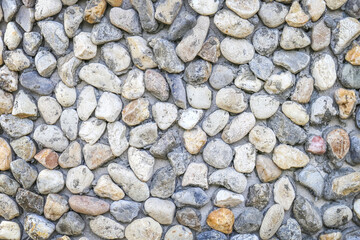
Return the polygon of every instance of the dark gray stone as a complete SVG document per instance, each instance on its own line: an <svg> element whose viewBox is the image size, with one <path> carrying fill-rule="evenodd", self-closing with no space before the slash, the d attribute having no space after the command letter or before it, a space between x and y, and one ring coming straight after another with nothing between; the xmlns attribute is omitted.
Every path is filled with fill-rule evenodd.
<svg viewBox="0 0 360 240"><path fill-rule="evenodd" d="M348 163L352 164L350 165L355 165L360 163L360 134L355 132L351 132L350 135L350 158L348 158L346 159Z"/></svg>
<svg viewBox="0 0 360 240"><path fill-rule="evenodd" d="M132 0L131 3L132 5L139 14L140 22L143 29L147 32L153 32L158 28L158 24L156 20L155 19L155 13L153 4L151 0Z"/></svg>
<svg viewBox="0 0 360 240"><path fill-rule="evenodd" d="M340 81L343 86L347 88L351 88L360 89L360 80L359 82L360 74L360 66L354 66L348 63L345 63L342 67L340 77Z"/></svg>
<svg viewBox="0 0 360 240"><path fill-rule="evenodd" d="M260 210L264 209L268 204L271 196L271 192L270 185L267 183L263 183L259 184L255 184L249 187L249 189L248 194L246 202L246 206L250 207L254 207Z"/></svg>
<svg viewBox="0 0 360 240"><path fill-rule="evenodd" d="M298 195L294 202L293 207L293 213L295 218L300 225L302 229L304 232L313 233L317 232L323 227L322 220L321 216L313 203L303 197L299 195Z"/></svg>
<svg viewBox="0 0 360 240"><path fill-rule="evenodd" d="M182 72L185 68L184 64L178 57L175 50L175 45L169 41L165 39L159 38L155 38L150 41L149 44L153 49L154 55L156 59L156 61L159 67L160 68L170 73L178 73Z"/></svg>
<svg viewBox="0 0 360 240"><path fill-rule="evenodd" d="M276 233L280 240L302 240L301 232L301 228L297 221L295 219L291 218L290 218L285 222L287 223L283 225L278 229L277 233Z"/></svg>
<svg viewBox="0 0 360 240"><path fill-rule="evenodd" d="M175 74L166 74L166 79L169 85L174 102L177 106L181 108L186 109L187 102L186 97L186 93L184 85L182 81L181 75Z"/></svg>
<svg viewBox="0 0 360 240"><path fill-rule="evenodd" d="M71 211L66 213L61 217L56 225L56 231L61 234L70 235L68 236L78 235L82 233L85 227L85 222L81 217L80 215L75 212Z"/></svg>
<svg viewBox="0 0 360 240"><path fill-rule="evenodd" d="M281 66L293 73L295 74L301 71L307 67L309 65L310 61L310 56L307 54L303 52L297 51L287 51L279 50L281 51L276 51L273 56L273 61L275 65Z"/></svg>
<svg viewBox="0 0 360 240"><path fill-rule="evenodd" d="M295 124L282 113L278 110L268 121L268 127L270 127L274 132L280 142L286 144L292 145L301 144L305 142L307 137L307 135L304 129Z"/></svg>
<svg viewBox="0 0 360 240"><path fill-rule="evenodd" d="M140 209L141 204L136 202L128 201L124 200L120 200L112 203L110 207L110 212L113 217L118 221L126 223L130 223L138 214Z"/></svg>
<svg viewBox="0 0 360 240"><path fill-rule="evenodd" d="M34 125L34 124L30 119L17 117L10 114L4 114L0 116L0 124L3 130L9 135L14 138L18 138L27 135L32 132Z"/></svg>
<svg viewBox="0 0 360 240"><path fill-rule="evenodd" d="M27 212L32 212L41 215L43 214L44 205L44 201L43 197L30 191L25 189L19 188L16 195L16 202Z"/></svg>
<svg viewBox="0 0 360 240"><path fill-rule="evenodd" d="M242 209L242 211L236 219L234 223L234 228L236 232L241 233L249 233L254 232L259 230L262 222L263 216L263 215L258 209L251 207L247 207Z"/></svg>
<svg viewBox="0 0 360 240"><path fill-rule="evenodd" d="M186 149L182 147L178 147L171 152L167 154L167 156L177 176L182 175L186 170L191 161L192 155L185 150Z"/></svg>
<svg viewBox="0 0 360 240"><path fill-rule="evenodd" d="M254 74L257 77L261 79L266 80L269 78L274 69L274 66L272 62L269 58L259 55L255 55L255 57L250 61L249 65L251 70Z"/></svg>
<svg viewBox="0 0 360 240"><path fill-rule="evenodd" d="M203 232L197 235L197 240L227 240L227 236L224 234L215 230L213 230L209 231Z"/></svg>
<svg viewBox="0 0 360 240"><path fill-rule="evenodd" d="M174 171L172 167L169 166L158 169L154 174L151 182L150 189L150 193L152 197L166 198L170 197L174 192L175 190L176 176Z"/></svg>
<svg viewBox="0 0 360 240"><path fill-rule="evenodd" d="M185 72L184 78L186 82L190 84L197 85L201 84L205 82L209 79L211 73L212 67L212 65L208 62L204 60L198 59L200 60L193 61L186 67Z"/></svg>
<svg viewBox="0 0 360 240"><path fill-rule="evenodd" d="M345 5L345 9L346 13L352 17L356 18L360 18L360 1L358 0L348 0L346 4Z"/></svg>
<svg viewBox="0 0 360 240"><path fill-rule="evenodd" d="M97 24L92 28L91 35L91 40L95 45L99 45L114 41L119 41L122 37L122 31L111 24L107 21L103 20L102 22Z"/></svg>
<svg viewBox="0 0 360 240"><path fill-rule="evenodd" d="M171 40L177 40L183 37L187 31L193 28L196 24L196 20L195 16L184 10L182 11L180 11L180 12L174 21L171 25L168 31L168 39Z"/></svg>
<svg viewBox="0 0 360 240"><path fill-rule="evenodd" d="M10 168L13 175L16 180L21 184L23 188L27 189L31 187L36 180L38 174L35 168L33 167L24 160L22 159L17 159L19 160L12 161L10 164Z"/></svg>
<svg viewBox="0 0 360 240"><path fill-rule="evenodd" d="M199 210L191 208L185 208L178 210L176 213L176 218L178 222L182 225L186 226L193 229L197 231L201 231L201 214Z"/></svg>
<svg viewBox="0 0 360 240"><path fill-rule="evenodd" d="M174 129L171 129L164 133L162 137L154 144L152 146L150 149L150 152L154 157L159 158L166 159L168 153L181 143L180 137L178 131Z"/></svg>
<svg viewBox="0 0 360 240"><path fill-rule="evenodd" d="M22 73L20 77L20 84L25 88L37 94L42 95L50 95L53 91L55 87L55 85L50 79L42 77L35 71L30 72Z"/></svg>
<svg viewBox="0 0 360 240"><path fill-rule="evenodd" d="M177 207L191 206L194 207L201 207L205 205L210 201L210 197L200 188L188 188L190 189L181 190L177 192L175 192L172 196L172 198Z"/></svg>

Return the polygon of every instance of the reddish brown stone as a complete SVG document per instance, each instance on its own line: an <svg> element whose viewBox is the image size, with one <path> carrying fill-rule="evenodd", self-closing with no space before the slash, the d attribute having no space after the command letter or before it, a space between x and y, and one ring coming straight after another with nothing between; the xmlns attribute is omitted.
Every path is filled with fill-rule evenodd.
<svg viewBox="0 0 360 240"><path fill-rule="evenodd" d="M51 149L44 149L42 150L34 156L35 159L45 167L49 169L53 169L58 166L58 154L54 151Z"/></svg>
<svg viewBox="0 0 360 240"><path fill-rule="evenodd" d="M92 24L100 22L101 19L106 9L106 4L107 6L106 0L89 0L85 9L84 16L85 21Z"/></svg>
<svg viewBox="0 0 360 240"><path fill-rule="evenodd" d="M318 136L312 135L308 140L306 146L306 151L312 153L312 154L321 155L325 153L326 151L326 143L324 139L320 136Z"/></svg>
<svg viewBox="0 0 360 240"><path fill-rule="evenodd" d="M340 160L344 158L348 152L350 147L350 141L348 133L344 130L340 128L338 128L329 132L326 137L326 141L328 145L328 148L331 154L335 157Z"/></svg>
<svg viewBox="0 0 360 240"><path fill-rule="evenodd" d="M109 211L109 207L110 207L108 203L104 201L94 197L86 196L74 195L70 197L69 202L70 207L76 212L83 214L95 216L103 214Z"/></svg>
<svg viewBox="0 0 360 240"><path fill-rule="evenodd" d="M218 231L222 232L226 234L230 234L233 230L234 219L234 215L232 211L226 208L221 208L216 210L215 210L210 213L207 218L207 224L212 228Z"/></svg>

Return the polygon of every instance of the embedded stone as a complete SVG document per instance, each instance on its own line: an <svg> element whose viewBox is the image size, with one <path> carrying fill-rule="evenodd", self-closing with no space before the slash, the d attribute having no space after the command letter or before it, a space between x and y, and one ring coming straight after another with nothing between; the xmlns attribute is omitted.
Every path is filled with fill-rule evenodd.
<svg viewBox="0 0 360 240"><path fill-rule="evenodd" d="M249 62L253 59L255 52L253 45L247 40L243 39L236 39L228 37L226 37L221 43L220 47L222 55L229 61L235 64L244 64Z"/></svg>
<svg viewBox="0 0 360 240"><path fill-rule="evenodd" d="M295 89L291 97L291 100L300 103L308 103L310 100L311 96L313 92L314 80L312 77L300 77L302 78L298 79L296 84Z"/></svg>
<svg viewBox="0 0 360 240"><path fill-rule="evenodd" d="M284 5L280 3L276 2L271 2L267 3L263 3L258 13L259 16L262 21L266 26L271 28L275 28L279 26L285 22L285 19L288 14L288 8Z"/></svg>
<svg viewBox="0 0 360 240"><path fill-rule="evenodd" d="M310 18L303 10L299 2L295 1L296 2L293 2L287 15L285 19L288 24L289 25L293 27L301 27L305 25L310 19Z"/></svg>
<svg viewBox="0 0 360 240"><path fill-rule="evenodd" d="M241 38L245 38L249 35L254 31L254 26L247 20L241 18L236 14L229 10L224 9L217 12L214 18L214 22L217 28L223 33L232 37Z"/></svg>
<svg viewBox="0 0 360 240"><path fill-rule="evenodd" d="M111 239L122 238L124 237L124 233L125 227L110 218L102 216L97 216L95 219L91 220L89 224L90 228L94 234L95 233L98 236L105 239Z"/></svg>
<svg viewBox="0 0 360 240"><path fill-rule="evenodd" d="M148 108L149 104L149 101L144 98L140 98L131 102L123 108L122 113L122 119L126 124L130 126L134 126L139 124L151 116L150 115Z"/></svg>
<svg viewBox="0 0 360 240"><path fill-rule="evenodd" d="M191 154L195 154L199 153L202 147L206 144L207 138L206 133L198 126L196 126L196 127L190 130L186 130L183 135L184 143L186 150Z"/></svg>
<svg viewBox="0 0 360 240"><path fill-rule="evenodd" d="M88 2L87 3L84 13L84 20L91 24L93 24L99 22L100 22L101 19L106 9L106 5L107 5L105 0L92 0Z"/></svg>
<svg viewBox="0 0 360 240"><path fill-rule="evenodd" d="M282 171L269 157L262 155L258 155L256 161L256 170L260 180L263 182L270 182L275 180L281 175Z"/></svg>
<svg viewBox="0 0 360 240"><path fill-rule="evenodd" d="M155 159L149 154L145 151L142 151L137 149L131 146L128 150L128 158L130 167L133 171L134 173L141 181L146 182L152 177L154 164L155 164Z"/></svg>
<svg viewBox="0 0 360 240"><path fill-rule="evenodd" d="M237 193L242 193L245 189L247 185L247 180L245 176L243 174L236 171L233 168L229 167L228 168L217 170L210 175L209 178L209 182L210 186L211 184L223 186L228 189Z"/></svg>
<svg viewBox="0 0 360 240"><path fill-rule="evenodd" d="M261 238L264 239L269 239L273 236L274 236L276 232L279 228L284 218L284 210L282 206L278 204L275 204L269 208L265 215L261 225L259 233Z"/></svg>
<svg viewBox="0 0 360 240"><path fill-rule="evenodd" d="M222 138L226 143L230 144L239 141L248 134L255 125L256 120L253 114L248 112L244 112L246 113L242 113L233 119L224 129L222 133Z"/></svg>
<svg viewBox="0 0 360 240"><path fill-rule="evenodd" d="M87 196L74 195L69 198L69 204L71 208L71 209L78 213L83 214L94 216L97 216L105 213L109 211L109 204L106 202L97 198L88 196Z"/></svg>
<svg viewBox="0 0 360 240"><path fill-rule="evenodd" d="M125 236L128 240L149 239L160 239L163 231L161 225L156 221L149 217L143 217L145 218L137 219L135 220L126 227L125 232Z"/></svg>
<svg viewBox="0 0 360 240"><path fill-rule="evenodd" d="M112 181L109 175L102 175L98 180L96 185L94 188L94 192L100 197L106 198L110 198L111 200L116 201L121 199L124 198L125 194L121 188Z"/></svg>
<svg viewBox="0 0 360 240"><path fill-rule="evenodd" d="M95 114L96 118L105 120L108 122L113 122L119 117L122 107L122 102L120 98L115 94L107 92L104 92L99 99L97 105L95 112Z"/></svg>
<svg viewBox="0 0 360 240"><path fill-rule="evenodd" d="M155 97L161 101L166 101L169 97L169 86L164 77L158 72L154 70L150 69L149 69L145 71L144 84L145 82L145 89L148 91Z"/></svg>
<svg viewBox="0 0 360 240"><path fill-rule="evenodd" d="M157 65L156 60L155 62L155 57L152 51L147 45L147 41L143 38L139 36L133 36L131 37L127 37L127 44L128 44L132 60L137 67L142 70L145 70L151 68L155 68Z"/></svg>
<svg viewBox="0 0 360 240"><path fill-rule="evenodd" d="M145 201L144 205L144 209L147 214L161 224L167 225L172 224L175 213L176 206L175 205L172 201L159 199L157 198L150 198Z"/></svg>
<svg viewBox="0 0 360 240"><path fill-rule="evenodd" d="M298 49L308 47L311 43L311 41L307 34L301 29L288 26L285 26L282 33L280 41L280 45L283 49L288 50Z"/></svg>
<svg viewBox="0 0 360 240"><path fill-rule="evenodd" d="M336 102L339 106L339 114L340 118L345 119L350 117L350 116L354 111L357 99L356 100L356 95L354 90L348 90L341 88L340 88L336 90L334 96Z"/></svg>
<svg viewBox="0 0 360 240"><path fill-rule="evenodd" d="M251 173L253 170L255 166L256 154L256 150L254 146L250 143L246 143L246 144L241 145L234 148L235 152L235 157L233 163L235 170L241 173Z"/></svg>
<svg viewBox="0 0 360 240"><path fill-rule="evenodd" d="M11 172L15 179L21 184L23 188L28 189L31 187L36 180L38 174L35 168L33 167L24 160L22 159L18 159L16 160L11 162L10 166Z"/></svg>
<svg viewBox="0 0 360 240"><path fill-rule="evenodd" d="M226 208L221 208L211 212L208 216L206 222L210 227L218 231L222 232L226 234L230 234L233 230L233 225L235 220L234 215L232 211Z"/></svg>
<svg viewBox="0 0 360 240"><path fill-rule="evenodd" d="M25 217L24 222L24 229L29 236L34 239L46 239L50 238L50 237L55 230L55 225L50 221L41 216L34 214L30 214Z"/></svg>
<svg viewBox="0 0 360 240"><path fill-rule="evenodd" d="M66 181L66 186L68 190L74 194L82 193L87 191L90 187L94 179L94 174L90 171L88 167L83 165L81 165L70 169L67 174Z"/></svg>
<svg viewBox="0 0 360 240"><path fill-rule="evenodd" d="M203 163L190 163L185 173L184 174L182 181L182 185L183 187L190 186L201 187L205 189L209 188L208 187L207 175L208 171L208 167Z"/></svg>
<svg viewBox="0 0 360 240"><path fill-rule="evenodd" d="M92 170L97 168L108 162L114 158L115 157L112 153L110 146L104 144L98 143L96 143L92 145L90 144L86 144L83 148L83 153L85 162L88 167Z"/></svg>

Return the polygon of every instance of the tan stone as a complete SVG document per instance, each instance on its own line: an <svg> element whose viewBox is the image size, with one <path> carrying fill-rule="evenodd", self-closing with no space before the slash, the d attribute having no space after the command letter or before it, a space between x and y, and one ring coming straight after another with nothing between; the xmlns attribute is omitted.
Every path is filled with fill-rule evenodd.
<svg viewBox="0 0 360 240"><path fill-rule="evenodd" d="M331 151L332 155L333 155L338 159L343 159L349 151L350 147L350 141L348 133L343 129L339 128L338 128L329 132L326 137L327 147L328 145L328 151Z"/></svg>
<svg viewBox="0 0 360 240"><path fill-rule="evenodd" d="M307 165L309 161L309 157L303 152L296 148L285 144L280 144L274 149L273 156L273 160L276 165L280 168L284 170L292 168L298 168L303 167Z"/></svg>
<svg viewBox="0 0 360 240"><path fill-rule="evenodd" d="M233 230L234 219L235 221L234 215L232 211L226 208L221 208L211 212L208 216L206 221L209 226L214 229L218 231L222 232L226 234L230 234Z"/></svg>
<svg viewBox="0 0 360 240"><path fill-rule="evenodd" d="M294 1L292 4L290 9L285 19L288 24L289 25L293 27L301 27L305 25L310 19L310 17L305 13L301 7L301 6L298 1Z"/></svg>
<svg viewBox="0 0 360 240"><path fill-rule="evenodd" d="M1 171L5 171L10 169L10 163L12 160L12 154L11 149L9 145L5 139L1 138L0 139L0 169Z"/></svg>
<svg viewBox="0 0 360 240"><path fill-rule="evenodd" d="M112 152L110 146L103 144L97 143L93 145L87 144L83 147L83 153L86 165L87 165L90 170L96 169L105 163L109 161L115 157Z"/></svg>
<svg viewBox="0 0 360 240"><path fill-rule="evenodd" d="M122 111L122 119L126 124L130 126L134 126L139 124L145 120L150 117L150 113L148 109L149 103L149 101L143 98L139 98L139 99L133 101L126 105Z"/></svg>
<svg viewBox="0 0 360 240"><path fill-rule="evenodd" d="M100 197L109 198L115 201L121 200L125 195L122 189L112 181L109 175L104 175L100 177L95 187L94 188L94 192Z"/></svg>
<svg viewBox="0 0 360 240"><path fill-rule="evenodd" d="M304 2L304 6L307 8L313 22L316 22L322 15L326 9L326 4L324 0L305 0Z"/></svg>
<svg viewBox="0 0 360 240"><path fill-rule="evenodd" d="M278 204L275 204L269 208L265 215L261 225L259 234L260 234L261 239L270 239L276 232L280 226L284 218L284 210L282 206Z"/></svg>
<svg viewBox="0 0 360 240"><path fill-rule="evenodd" d="M108 203L104 201L94 197L86 196L74 195L70 197L69 202L70 207L76 212L83 214L94 216L100 215L104 213L108 212L110 207Z"/></svg>
<svg viewBox="0 0 360 240"><path fill-rule="evenodd" d="M257 157L256 164L256 169L258 176L262 182L270 182L277 179L280 175L281 175L282 171L281 169L277 167L271 159L267 157L262 155L258 155Z"/></svg>
<svg viewBox="0 0 360 240"><path fill-rule="evenodd" d="M106 0L108 4L109 4L113 7L120 7L122 4L123 0Z"/></svg>
<svg viewBox="0 0 360 240"><path fill-rule="evenodd" d="M317 23L316 23L312 29L312 33L311 40L312 40L311 47L314 51L319 51L329 46L331 38L331 29L328 27L326 25L324 21L325 20L321 20Z"/></svg>
<svg viewBox="0 0 360 240"><path fill-rule="evenodd" d="M346 196L352 193L355 193L360 192L360 172L354 172L337 178L332 181L332 191L337 194L342 196Z"/></svg>
<svg viewBox="0 0 360 240"><path fill-rule="evenodd" d="M309 116L305 108L301 105L295 102L289 101L287 101L282 104L282 112L292 121L296 124L299 125L303 126L307 124L309 121Z"/></svg>
<svg viewBox="0 0 360 240"><path fill-rule="evenodd" d="M319 236L319 240L340 240L342 239L342 235L341 232L331 232L333 233L322 234Z"/></svg>
<svg viewBox="0 0 360 240"><path fill-rule="evenodd" d="M34 156L35 159L45 167L49 169L53 169L58 166L58 154L54 151L51 149L43 149Z"/></svg>
<svg viewBox="0 0 360 240"><path fill-rule="evenodd" d="M211 37L205 41L198 55L199 56L203 59L210 62L215 63L217 62L221 54L220 51L220 43L219 39L213 36Z"/></svg>
<svg viewBox="0 0 360 240"><path fill-rule="evenodd" d="M308 103L310 100L314 87L314 79L311 77L306 77L304 76L297 81L295 89L290 99L299 103Z"/></svg>
<svg viewBox="0 0 360 240"><path fill-rule="evenodd" d="M274 185L274 191L273 189L274 197L274 201L279 204L285 209L283 210L289 210L295 198L295 191L290 181L289 181L288 177L283 177L276 181Z"/></svg>
<svg viewBox="0 0 360 240"><path fill-rule="evenodd" d="M14 98L12 94L4 91L1 88L0 91L0 115L3 114L7 114L12 112L13 104L13 100Z"/></svg>
<svg viewBox="0 0 360 240"><path fill-rule="evenodd" d="M359 66L360 64L360 46L357 44L355 44L347 53L345 57L346 60L353 65Z"/></svg>
<svg viewBox="0 0 360 240"><path fill-rule="evenodd" d="M162 228L160 224L156 221L149 217L143 217L145 218L137 219L135 220L126 227L125 231L125 235L126 239L131 240L160 240L162 235Z"/></svg>
<svg viewBox="0 0 360 240"><path fill-rule="evenodd" d="M68 211L69 211L69 206L66 198L60 195L56 194L49 194L46 199L46 202L44 208L44 216L48 219L52 221L55 221L59 219L62 215Z"/></svg>
<svg viewBox="0 0 360 240"><path fill-rule="evenodd" d="M131 55L131 57L134 63L139 69L144 70L150 68L154 68L158 65L156 64L154 55L149 46L148 48L147 42L145 39L139 36L131 36L133 37L129 37L126 39L128 44Z"/></svg>
<svg viewBox="0 0 360 240"><path fill-rule="evenodd" d="M356 98L356 94L354 90L348 90L341 88L340 88L336 90L334 95L336 103L340 106L339 107L340 118L345 119L349 117L353 112L355 108L357 100Z"/></svg>
<svg viewBox="0 0 360 240"><path fill-rule="evenodd" d="M198 154L203 146L206 144L207 138L206 133L198 126L197 126L190 130L186 130L183 135L185 148L186 148L189 153L194 154Z"/></svg>
<svg viewBox="0 0 360 240"><path fill-rule="evenodd" d="M99 22L100 22L101 19L106 9L106 0L89 0L85 9L84 16L85 21L86 21L91 24L93 24Z"/></svg>
<svg viewBox="0 0 360 240"><path fill-rule="evenodd" d="M346 0L325 0L326 2L327 7L332 10L334 10L338 9L348 1Z"/></svg>

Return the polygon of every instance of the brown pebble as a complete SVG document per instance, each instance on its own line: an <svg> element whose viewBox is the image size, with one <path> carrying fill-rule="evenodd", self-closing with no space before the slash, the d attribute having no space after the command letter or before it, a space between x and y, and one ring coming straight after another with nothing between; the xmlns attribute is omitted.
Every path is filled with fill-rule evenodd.
<svg viewBox="0 0 360 240"><path fill-rule="evenodd" d="M218 231L222 232L226 234L230 234L233 230L234 219L234 215L232 211L226 208L221 208L216 210L215 210L210 213L207 218L207 224L212 228Z"/></svg>
<svg viewBox="0 0 360 240"><path fill-rule="evenodd" d="M95 216L103 214L109 211L109 207L110 207L108 203L104 201L94 197L86 196L74 195L70 197L69 202L70 207L76 212L78 213Z"/></svg>
<svg viewBox="0 0 360 240"><path fill-rule="evenodd" d="M97 23L100 22L101 19L106 9L106 0L89 0L85 9L84 16L85 21L86 21L91 24Z"/></svg>
<svg viewBox="0 0 360 240"><path fill-rule="evenodd" d="M51 149L43 149L34 156L35 159L45 167L49 169L53 169L58 166L58 154L54 151Z"/></svg>

